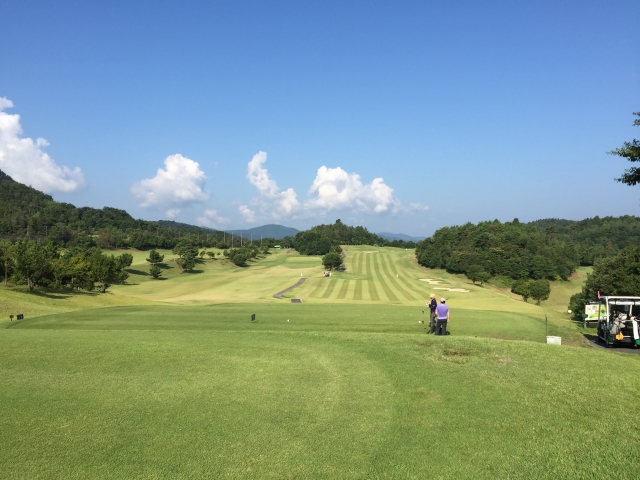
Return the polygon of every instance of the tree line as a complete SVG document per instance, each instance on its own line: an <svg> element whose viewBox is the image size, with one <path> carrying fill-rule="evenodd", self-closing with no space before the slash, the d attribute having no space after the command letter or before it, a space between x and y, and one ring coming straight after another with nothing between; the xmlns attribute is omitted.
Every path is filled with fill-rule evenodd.
<svg viewBox="0 0 640 480"><path fill-rule="evenodd" d="M628 245L640 245L640 217L626 215L619 217L595 217L577 221L557 219L544 219L528 223L547 235L574 246L578 253L580 265L589 266L594 265L596 259L615 256Z"/></svg>
<svg viewBox="0 0 640 480"><path fill-rule="evenodd" d="M0 170L0 237L9 238L26 238L46 240L62 247L99 247L103 249L124 248L128 247L143 250L160 248L165 249L172 249L181 241L185 240L202 247L227 249L241 247L247 243L247 239L229 233L168 221L153 222L135 219L124 210L108 207L97 209L89 207L76 207L71 204L56 201L50 196L33 188L15 181ZM276 243L275 239L265 237L260 244L272 246Z"/></svg>
<svg viewBox="0 0 640 480"><path fill-rule="evenodd" d="M368 231L365 227L359 226L348 226L339 219L333 224L322 224L296 234L295 238L291 239L292 247L296 249L300 254L307 255L326 255L335 247L341 245L367 245L390 246L405 248L414 248L416 244L410 241L396 240L390 241Z"/></svg>
<svg viewBox="0 0 640 480"><path fill-rule="evenodd" d="M640 296L640 245L626 247L613 256L597 259L592 272L587 277L580 292L571 297L569 308L575 320L581 321L581 316L585 311L585 305L598 300L598 292L602 296Z"/></svg>
<svg viewBox="0 0 640 480"><path fill-rule="evenodd" d="M447 227L437 230L432 237L419 242L416 247L416 255L419 263L430 268L442 268L454 273L465 273L487 282L489 277L502 276L512 280L527 279L567 279L579 264L579 255L575 246L560 241L554 236L542 232L536 227L515 221L502 223L497 220L480 223L476 225L469 223L462 226Z"/></svg>
<svg viewBox="0 0 640 480"><path fill-rule="evenodd" d="M57 288L68 287L90 291L98 290L104 293L113 284L123 283L129 276L125 269L131 265L133 258L131 254L125 253L117 256L105 253L98 247L72 247L61 253L59 249L53 242L40 240L19 239L16 241L0 240L0 261L5 287L9 281L16 284L27 285L30 291L38 287L52 287Z"/></svg>

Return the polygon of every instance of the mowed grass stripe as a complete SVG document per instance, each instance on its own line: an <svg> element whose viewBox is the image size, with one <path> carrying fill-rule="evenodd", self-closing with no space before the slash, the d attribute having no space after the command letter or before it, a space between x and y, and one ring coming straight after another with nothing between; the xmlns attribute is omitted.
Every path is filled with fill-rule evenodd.
<svg viewBox="0 0 640 480"><path fill-rule="evenodd" d="M362 256L361 252L356 254L352 254L351 257L353 259L351 267L353 273L358 274L362 273Z"/></svg>
<svg viewBox="0 0 640 480"><path fill-rule="evenodd" d="M374 282L372 273L371 268L371 254L366 254L365 261L365 266L367 278L367 283L369 294L369 300L379 300L379 296Z"/></svg>
<svg viewBox="0 0 640 480"><path fill-rule="evenodd" d="M355 281L355 286L353 299L356 300L362 300L362 286L363 280L359 279Z"/></svg>
<svg viewBox="0 0 640 480"><path fill-rule="evenodd" d="M319 278L321 279L316 279L316 285L312 292L308 295L311 297L316 298L320 298L321 292L325 287L326 289L326 284L324 278Z"/></svg>
<svg viewBox="0 0 640 480"><path fill-rule="evenodd" d="M322 294L322 298L329 298L334 290L337 283L337 279L331 278L329 281L329 286L328 284L326 291Z"/></svg>
<svg viewBox="0 0 640 480"><path fill-rule="evenodd" d="M391 301L398 301L397 297L390 288L386 280L384 275L381 270L379 262L379 258L380 254L376 254L373 259L373 266L375 271L378 278L377 278L388 299Z"/></svg>
<svg viewBox="0 0 640 480"><path fill-rule="evenodd" d="M338 299L345 299L349 286L350 281L348 280L341 280L341 284L342 284L337 296Z"/></svg>
<svg viewBox="0 0 640 480"><path fill-rule="evenodd" d="M382 269L389 279L389 283L398 291L404 296L406 300L416 300L416 298L403 288L398 280L398 277L394 278L395 277L394 272L390 272L390 270L388 267L387 261L392 262L388 254L382 254L380 260Z"/></svg>
<svg viewBox="0 0 640 480"><path fill-rule="evenodd" d="M403 284L407 287L416 294L417 294L419 298L423 297L423 296L427 295L427 290L426 288L422 290L418 287L423 286L421 285L412 283L408 278L404 276L400 272L400 276L399 278ZM424 283L425 287L429 284Z"/></svg>

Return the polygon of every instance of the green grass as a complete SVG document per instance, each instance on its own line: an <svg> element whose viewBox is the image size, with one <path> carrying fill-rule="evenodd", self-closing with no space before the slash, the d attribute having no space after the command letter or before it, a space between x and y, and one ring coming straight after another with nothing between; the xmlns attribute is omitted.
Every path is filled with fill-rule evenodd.
<svg viewBox="0 0 640 480"><path fill-rule="evenodd" d="M637 406L640 369L640 358L587 349L554 347L538 343L467 337L430 337L415 332L407 306L397 320L390 307L374 318L345 311L331 315L331 306L276 304L263 306L254 325L249 320L251 307L236 305L212 307L125 307L36 318L0 331L2 345L0 423L0 470L5 478L600 478L633 478L637 472L633 459L638 450L640 413L637 408L626 408L623 418L597 412L593 404ZM372 305L368 313L381 309Z"/></svg>
<svg viewBox="0 0 640 480"><path fill-rule="evenodd" d="M147 252L135 252L128 284L111 287L110 293L26 292L23 287L0 288L0 383L0 470L3 478L149 478L636 478L640 433L640 357L587 348L544 345L547 314L549 334L562 335L564 344L581 345L581 331L566 314L569 295L578 291L588 269L581 269L570 282L553 282L551 298L540 306L524 302L504 288L474 285L465 277L419 267L409 250L350 245L346 252L347 270L324 278L319 258L277 251L240 268L223 259L199 261L194 273L180 274L173 256L165 251L164 281L148 277ZM424 306L430 292L446 297L452 310L451 337L425 336ZM301 272L307 281L278 301L271 295L299 281ZM7 313L26 313L26 321L9 323ZM294 296L304 303L290 304Z"/></svg>

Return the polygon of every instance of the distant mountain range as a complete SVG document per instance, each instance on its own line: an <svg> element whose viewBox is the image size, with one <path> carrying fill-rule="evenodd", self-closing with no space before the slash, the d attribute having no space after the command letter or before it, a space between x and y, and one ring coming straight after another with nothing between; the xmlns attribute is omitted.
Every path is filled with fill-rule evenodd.
<svg viewBox="0 0 640 480"><path fill-rule="evenodd" d="M377 233L377 235L385 239L390 241L397 240L410 241L417 242L425 239L427 237L416 237L407 235L400 233L396 234L392 233L382 232L381 233Z"/></svg>

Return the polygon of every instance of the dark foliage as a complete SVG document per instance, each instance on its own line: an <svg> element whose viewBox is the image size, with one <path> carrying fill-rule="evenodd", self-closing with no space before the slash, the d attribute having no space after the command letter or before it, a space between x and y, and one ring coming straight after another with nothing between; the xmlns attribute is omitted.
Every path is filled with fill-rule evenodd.
<svg viewBox="0 0 640 480"><path fill-rule="evenodd" d="M469 223L465 225L439 229L432 237L417 243L416 255L420 264L432 268L443 268L454 273L467 273L472 266L472 272L484 271L493 276L500 275L514 279L567 279L578 264L578 255L575 247L543 233L539 229L521 223L516 219L512 222L502 223L496 220L492 222L483 222L476 225Z"/></svg>
<svg viewBox="0 0 640 480"><path fill-rule="evenodd" d="M588 275L581 292L572 296L569 307L572 311L575 319L580 320L586 304L598 299L598 291L604 296L640 296L640 246L629 246L622 250L615 256L597 260L592 273Z"/></svg>
<svg viewBox="0 0 640 480"><path fill-rule="evenodd" d="M616 256L621 250L630 245L640 245L640 218L634 216L608 217L595 217L579 221L555 219L545 219L528 223L547 235L574 246L578 253L581 265L593 265L598 258L602 258Z"/></svg>
<svg viewBox="0 0 640 480"><path fill-rule="evenodd" d="M316 226L306 231L300 232L296 235L293 244L294 248L300 253L304 255L326 255L333 247L341 245L369 245L392 246L411 248L415 246L414 242L405 242L401 240L395 240L391 242L375 234L370 232L365 228L361 226L352 227L344 224L339 218L334 224ZM284 247L284 241L291 237L285 237L281 243Z"/></svg>

